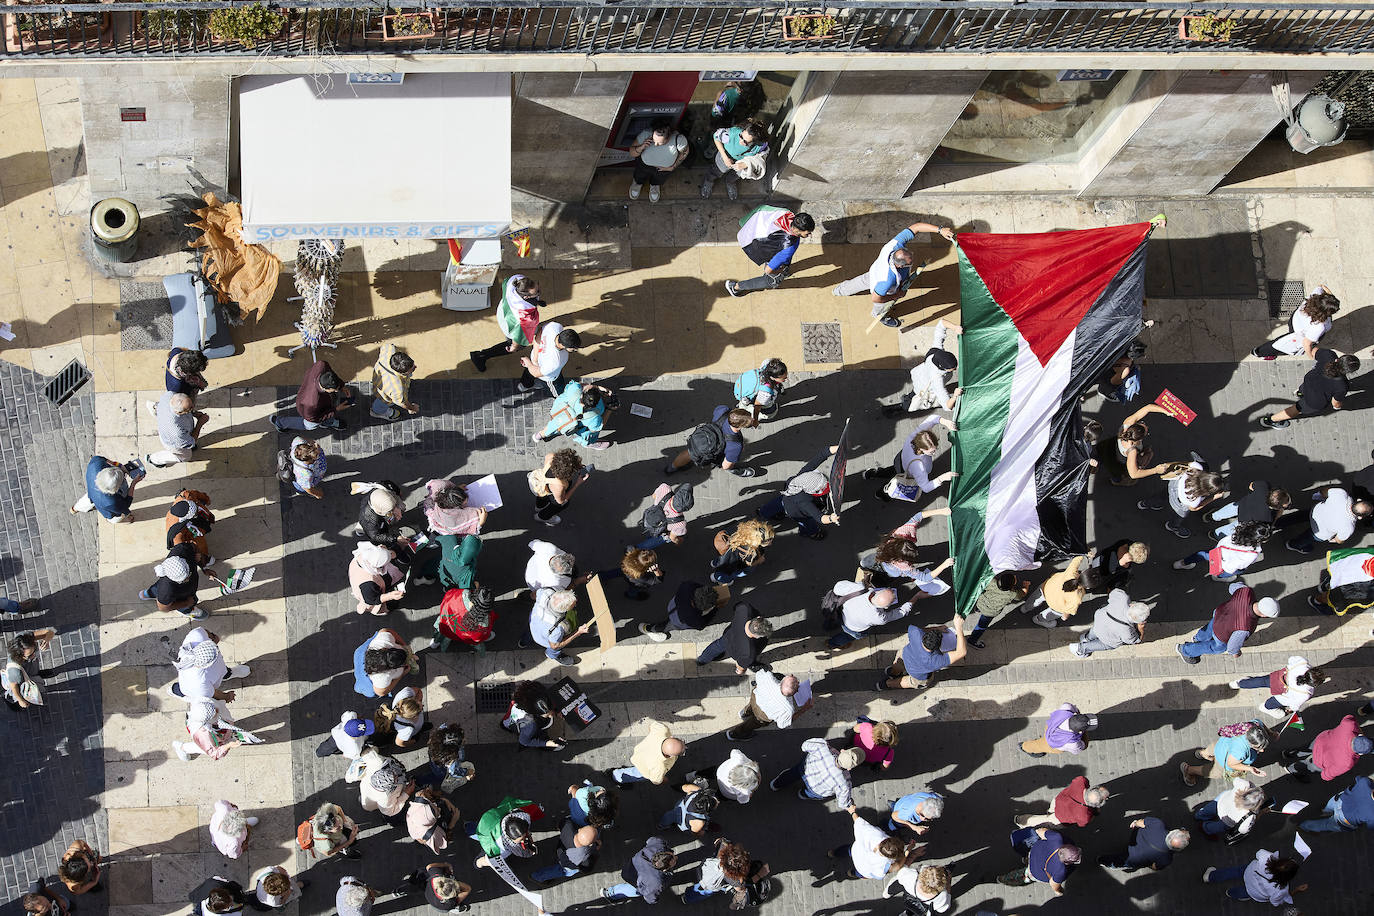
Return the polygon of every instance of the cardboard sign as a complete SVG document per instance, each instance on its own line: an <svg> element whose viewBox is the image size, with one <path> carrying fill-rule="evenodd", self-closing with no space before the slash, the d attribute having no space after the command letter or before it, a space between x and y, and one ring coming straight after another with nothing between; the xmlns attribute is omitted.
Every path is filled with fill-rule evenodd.
<svg viewBox="0 0 1374 916"><path fill-rule="evenodd" d="M587 594L593 610L593 618L596 624L596 630L600 640L600 652L605 652L616 645L616 633L614 620L598 574L592 577L587 583Z"/></svg>
<svg viewBox="0 0 1374 916"><path fill-rule="evenodd" d="M1197 414L1168 389L1164 389L1156 399L1154 403L1162 407L1169 415L1178 419L1182 425L1187 426L1196 418Z"/></svg>
<svg viewBox="0 0 1374 916"><path fill-rule="evenodd" d="M589 701L585 692L569 677L565 677L554 685L554 695L560 711L564 718L575 730L580 731L598 719L601 713L598 707Z"/></svg>
<svg viewBox="0 0 1374 916"><path fill-rule="evenodd" d="M844 481L847 463L847 434L849 423L848 418L838 442L829 475L829 481L830 489L829 496L832 513L839 515L843 502L843 493Z"/></svg>

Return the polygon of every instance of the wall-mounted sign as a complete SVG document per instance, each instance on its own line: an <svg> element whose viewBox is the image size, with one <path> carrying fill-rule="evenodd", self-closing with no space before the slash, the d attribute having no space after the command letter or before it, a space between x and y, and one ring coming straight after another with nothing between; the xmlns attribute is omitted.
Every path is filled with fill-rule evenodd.
<svg viewBox="0 0 1374 916"><path fill-rule="evenodd" d="M363 73L349 72L347 76L347 83L353 85L377 84L394 85L402 85L405 74L397 72L383 73Z"/></svg>
<svg viewBox="0 0 1374 916"><path fill-rule="evenodd" d="M660 117L665 118L674 123L678 121L686 107L685 103L673 102L632 102L626 106L619 133L611 146L625 148L631 146L639 133L650 128L651 124Z"/></svg>
<svg viewBox="0 0 1374 916"><path fill-rule="evenodd" d="M758 71L754 70L702 70L699 75L699 81L706 82L746 81L753 80L756 76Z"/></svg>
<svg viewBox="0 0 1374 916"><path fill-rule="evenodd" d="M121 122L146 122L146 108L120 108L120 118Z"/></svg>
<svg viewBox="0 0 1374 916"><path fill-rule="evenodd" d="M321 223L263 224L245 225L241 234L245 241L256 244L277 240L292 240L317 238L342 239L420 238L425 239L469 238L498 238L510 229L510 223L447 222L439 223L394 223L379 222L375 223Z"/></svg>
<svg viewBox="0 0 1374 916"><path fill-rule="evenodd" d="M1068 69L1060 71L1057 77L1058 81L1104 81L1110 79L1115 70L1107 69Z"/></svg>

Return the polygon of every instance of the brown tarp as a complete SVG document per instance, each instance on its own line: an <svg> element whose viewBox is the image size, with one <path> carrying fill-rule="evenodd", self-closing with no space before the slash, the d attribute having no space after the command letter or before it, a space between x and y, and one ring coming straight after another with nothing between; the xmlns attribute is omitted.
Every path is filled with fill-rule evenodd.
<svg viewBox="0 0 1374 916"><path fill-rule="evenodd" d="M242 217L240 204L233 202L220 202L213 192L206 192L202 198L207 206L193 211L199 219L186 225L203 233L187 247L204 249L202 256L202 272L221 303L236 303L243 318L254 312L260 320L275 292L281 268L281 260L260 246L244 242L241 237Z"/></svg>

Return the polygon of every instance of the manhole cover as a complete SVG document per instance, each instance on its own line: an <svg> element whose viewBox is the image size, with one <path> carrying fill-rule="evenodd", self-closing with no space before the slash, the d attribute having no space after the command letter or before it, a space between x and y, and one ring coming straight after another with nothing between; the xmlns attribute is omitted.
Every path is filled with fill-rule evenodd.
<svg viewBox="0 0 1374 916"><path fill-rule="evenodd" d="M1277 319L1290 313L1305 302L1306 298L1305 291L1302 283L1298 281L1284 280L1268 280L1267 284L1270 319Z"/></svg>
<svg viewBox="0 0 1374 916"><path fill-rule="evenodd" d="M498 685L478 685L476 689L476 710L477 714L505 713L513 697L514 684L500 684Z"/></svg>
<svg viewBox="0 0 1374 916"><path fill-rule="evenodd" d="M841 327L840 323L801 323L803 363L843 363Z"/></svg>
<svg viewBox="0 0 1374 916"><path fill-rule="evenodd" d="M170 350L173 345L173 324L169 301L162 281L149 281L122 279L120 283L120 309L115 315L121 326L121 350Z"/></svg>

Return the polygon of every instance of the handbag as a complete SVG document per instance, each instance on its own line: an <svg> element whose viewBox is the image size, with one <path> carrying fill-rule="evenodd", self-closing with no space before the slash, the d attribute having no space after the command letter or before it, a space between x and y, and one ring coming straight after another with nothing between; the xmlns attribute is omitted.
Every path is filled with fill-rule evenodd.
<svg viewBox="0 0 1374 916"><path fill-rule="evenodd" d="M529 471L527 475L527 483L533 495L537 497L549 497L551 493L547 478L542 467Z"/></svg>
<svg viewBox="0 0 1374 916"><path fill-rule="evenodd" d="M18 686L19 693L24 701L32 705L45 705L39 687L29 676L26 670L19 664L11 660L6 663L7 672L12 669L19 671L22 676Z"/></svg>

